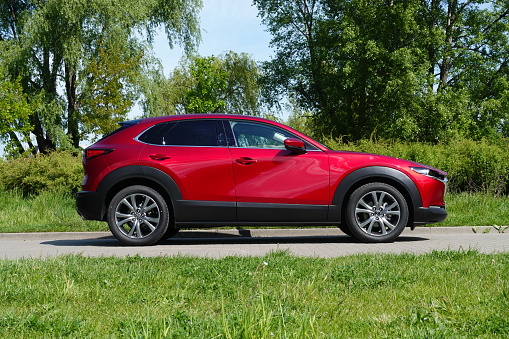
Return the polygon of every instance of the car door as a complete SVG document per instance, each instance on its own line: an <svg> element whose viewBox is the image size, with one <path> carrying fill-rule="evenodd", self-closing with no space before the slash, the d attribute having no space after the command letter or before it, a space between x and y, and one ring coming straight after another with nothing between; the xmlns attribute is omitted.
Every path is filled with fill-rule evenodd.
<svg viewBox="0 0 509 339"><path fill-rule="evenodd" d="M140 156L140 164L156 168L164 172L174 180L182 194L182 200L174 201L177 222L210 221L235 221L236 199L233 177L231 158L225 139L225 135L222 122L212 119L190 119L173 121L156 125L138 137L138 141L147 143Z"/></svg>
<svg viewBox="0 0 509 339"><path fill-rule="evenodd" d="M264 123L238 119L240 120L229 120L226 125L227 131L234 140L230 149L233 167L233 174L237 199L237 220L241 221L288 222L307 222L323 220L327 220L329 189L329 170L328 155L324 152L309 144L305 154L297 154L287 150L284 145L284 140L289 137L296 138L293 134L277 126Z"/></svg>

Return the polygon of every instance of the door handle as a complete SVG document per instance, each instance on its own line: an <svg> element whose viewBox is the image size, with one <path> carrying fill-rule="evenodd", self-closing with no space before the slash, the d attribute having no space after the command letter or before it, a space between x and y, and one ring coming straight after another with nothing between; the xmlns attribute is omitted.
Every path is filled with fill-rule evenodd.
<svg viewBox="0 0 509 339"><path fill-rule="evenodd" d="M150 154L149 157L150 158L153 160L160 160L158 161L163 160L169 159L172 157L164 154Z"/></svg>
<svg viewBox="0 0 509 339"><path fill-rule="evenodd" d="M257 162L257 160L250 158L246 157L243 157L236 159L236 162L243 165L247 165L252 164Z"/></svg>

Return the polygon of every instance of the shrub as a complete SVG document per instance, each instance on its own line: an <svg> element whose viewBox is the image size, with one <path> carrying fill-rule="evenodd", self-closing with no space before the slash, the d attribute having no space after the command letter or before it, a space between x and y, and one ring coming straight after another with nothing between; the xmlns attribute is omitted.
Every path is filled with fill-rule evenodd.
<svg viewBox="0 0 509 339"><path fill-rule="evenodd" d="M47 155L39 155L32 157L24 157L6 161L0 161L0 186L4 190L21 192L25 196L36 195L44 191L50 191L59 192L65 194L72 194L78 191L83 177L83 171L80 158L75 156L68 152L54 152Z"/></svg>

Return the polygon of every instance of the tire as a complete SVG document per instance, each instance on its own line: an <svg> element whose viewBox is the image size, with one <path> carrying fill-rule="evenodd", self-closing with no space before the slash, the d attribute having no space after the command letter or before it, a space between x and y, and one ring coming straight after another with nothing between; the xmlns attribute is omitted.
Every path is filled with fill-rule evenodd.
<svg viewBox="0 0 509 339"><path fill-rule="evenodd" d="M409 214L408 205L401 192L392 186L384 183L375 182L363 185L353 192L349 199L346 211L345 221L352 235L362 242L376 243L392 242L399 236L406 226L408 222Z"/></svg>
<svg viewBox="0 0 509 339"><path fill-rule="evenodd" d="M179 228L172 228L168 227L168 228L162 239L168 239L176 235L180 230Z"/></svg>
<svg viewBox="0 0 509 339"><path fill-rule="evenodd" d="M111 201L108 208L107 220L111 232L122 244L140 246L151 245L162 239L165 235L168 229L170 219L168 206L165 200L158 192L151 188L144 186L137 185L125 188L116 194Z"/></svg>
<svg viewBox="0 0 509 339"><path fill-rule="evenodd" d="M352 234L347 224L345 223L341 223L338 227L344 234L348 236L352 236Z"/></svg>

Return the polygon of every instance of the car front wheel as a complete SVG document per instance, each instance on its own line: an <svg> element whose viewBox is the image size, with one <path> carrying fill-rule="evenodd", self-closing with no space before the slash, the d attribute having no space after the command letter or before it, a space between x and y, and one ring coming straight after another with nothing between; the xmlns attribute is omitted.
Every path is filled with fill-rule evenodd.
<svg viewBox="0 0 509 339"><path fill-rule="evenodd" d="M409 216L408 206L406 201L402 194L395 188L389 184L375 182L366 184L356 189L350 197L347 206L345 220L350 231L354 237L364 242L393 242L401 233L407 224Z"/></svg>
<svg viewBox="0 0 509 339"><path fill-rule="evenodd" d="M118 240L127 245L151 245L163 238L167 232L169 223L169 210L165 200L158 192L149 187L136 185L128 187L122 190L115 195L109 204L107 220L110 229L112 233Z"/></svg>

